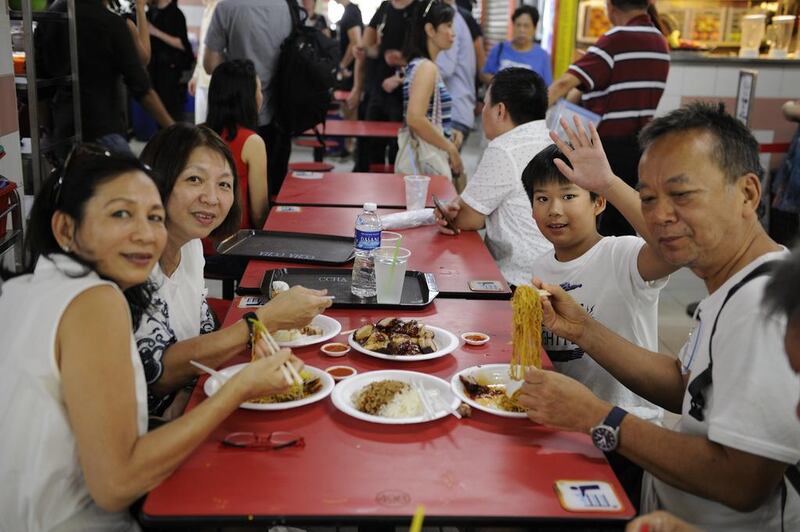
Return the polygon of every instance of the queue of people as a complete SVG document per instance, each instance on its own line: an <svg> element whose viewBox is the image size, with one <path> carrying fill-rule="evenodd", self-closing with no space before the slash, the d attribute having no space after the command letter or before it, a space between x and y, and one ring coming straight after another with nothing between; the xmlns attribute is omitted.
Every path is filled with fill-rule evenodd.
<svg viewBox="0 0 800 532"><path fill-rule="evenodd" d="M561 430L588 434L603 452L641 515L628 530L659 526L679 530L792 530L800 527L800 498L795 481L799 452L800 301L789 287L800 280L800 255L771 240L756 215L762 195L758 143L748 129L718 106L691 104L656 119L655 114L670 64L666 43L648 14L648 0L607 0L613 27L562 76L552 82L549 57L532 39L540 15L526 5L513 13L514 38L494 46L482 68L466 13L452 2L437 0L386 0L363 31L350 1L338 0L350 13L342 27L340 72L353 83L345 108L375 120L402 120L412 134L441 152L443 163L455 178L464 172L460 151L473 126L476 76L487 82L480 123L488 144L461 194L435 213L442 234L485 228L487 245L508 283L545 289L542 344L555 370L528 370L519 400L531 421ZM280 366L304 364L287 349L266 358L266 347L256 342L254 361L196 408L182 412L198 374L191 359L216 369L244 350L254 338L244 319L221 330L208 307L204 277L208 264L240 276L243 264L213 256L213 244L239 229L263 226L271 193L279 191L288 163L288 138L274 124L270 85L280 47L292 25L286 3L225 0L208 3L202 64L191 89L208 93L204 125L175 124L148 80L138 27L86 7L88 20L113 25L125 83L163 121L138 160L127 152L117 123L92 125L91 143L76 147L38 193L29 222L24 273L4 283L0 297L0 337L8 341L0 362L0 428L16 437L0 439L0 477L16 489L0 498L0 528L12 530L139 530L126 508L168 476L244 400L286 389ZM709 293L696 310L693 329L677 360L658 351L658 299L671 273L686 267L705 283ZM303 326L332 304L325 292L294 286L255 311L270 331ZM601 115L600 127L562 121L566 139L547 130L547 109L564 96ZM360 144L357 166L384 160L392 143L373 141ZM149 34L174 54L186 51L187 42L152 23ZM681 416L674 429L662 425L665 410ZM32 423L28 412L35 408L41 418Z"/></svg>

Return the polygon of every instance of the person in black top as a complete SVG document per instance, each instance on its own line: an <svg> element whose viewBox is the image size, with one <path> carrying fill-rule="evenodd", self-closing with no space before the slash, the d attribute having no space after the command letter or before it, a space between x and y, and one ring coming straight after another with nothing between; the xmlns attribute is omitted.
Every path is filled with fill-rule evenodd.
<svg viewBox="0 0 800 532"><path fill-rule="evenodd" d="M401 53L413 11L409 8L415 0L387 0L380 5L365 31L362 42L368 59L366 67L357 69L357 77L355 83L359 84L359 78L364 76L364 85L368 100L365 115L365 120L380 121L403 121L402 81L401 72L406 63ZM358 143L358 154L355 171L368 171L369 164L386 164L386 152L389 147L388 162L393 165L397 152L397 140L373 139L365 140Z"/></svg>
<svg viewBox="0 0 800 532"><path fill-rule="evenodd" d="M186 19L174 0L151 0L147 13L151 42L151 58L148 69L153 87L174 120L182 120L187 89L183 74L193 67L194 57L188 38Z"/></svg>
<svg viewBox="0 0 800 532"><path fill-rule="evenodd" d="M125 102L117 88L121 78L129 95L136 98L162 127L170 126L173 122L155 91L151 88L150 81L137 53L127 22L123 18L107 9L106 3L100 0L75 0L82 134L83 140L96 142L115 152L131 152L125 137L124 110ZM69 50L67 27L60 21L41 20L35 35L41 78L69 75ZM52 135L58 140L73 135L71 87L59 87L52 98L54 130ZM57 0L48 10L66 13L66 0Z"/></svg>
<svg viewBox="0 0 800 532"><path fill-rule="evenodd" d="M340 54L341 58L339 66L341 83L339 88L343 90L348 90L352 89L354 80L353 79L352 65L354 64L355 56L354 52L357 47L361 45L361 36L363 27L362 16L359 6L347 0L337 0L335 1L344 7L344 12L338 24L338 30L340 45Z"/></svg>

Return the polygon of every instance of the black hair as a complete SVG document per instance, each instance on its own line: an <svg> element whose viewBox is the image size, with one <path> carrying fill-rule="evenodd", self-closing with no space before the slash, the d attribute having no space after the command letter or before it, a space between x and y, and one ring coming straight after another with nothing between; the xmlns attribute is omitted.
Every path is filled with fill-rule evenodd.
<svg viewBox="0 0 800 532"><path fill-rule="evenodd" d="M800 247L797 247L789 258L781 262L777 269L773 272L764 292L763 303L770 315L785 315L789 320L800 312L800 290L795 289L800 282Z"/></svg>
<svg viewBox="0 0 800 532"><path fill-rule="evenodd" d="M647 9L648 5L648 0L610 0L611 4L615 7L623 11L639 10L643 9Z"/></svg>
<svg viewBox="0 0 800 532"><path fill-rule="evenodd" d="M494 76L487 89L490 95L492 107L503 102L512 120L516 126L526 123L544 119L548 108L548 100L547 89L541 76L529 69L518 67L510 67L500 71Z"/></svg>
<svg viewBox="0 0 800 532"><path fill-rule="evenodd" d="M98 187L125 173L139 171L153 179L152 171L133 156L113 153L97 145L85 144L76 147L66 162L51 173L34 200L26 230L23 273L32 273L40 257L49 257L59 254L68 256L85 267L85 271L77 278L94 271L103 279L114 281L96 271L96 265L72 253L61 249L52 231L51 221L55 212L60 211L70 216L78 228L83 221L86 203L93 197ZM137 327L142 316L149 308L155 288L150 281L130 287L123 292L131 311L133 328Z"/></svg>
<svg viewBox="0 0 800 532"><path fill-rule="evenodd" d="M558 148L555 144L551 144L537 153L522 172L522 183L529 200L533 202L535 188L551 184L567 185L571 183L559 170L554 161L558 159L562 161L572 169L572 166L568 159ZM595 193L590 191L590 197L593 202L599 196Z"/></svg>
<svg viewBox="0 0 800 532"><path fill-rule="evenodd" d="M220 135L227 131L227 141L232 141L236 136L238 128L242 126L251 129L256 129L258 122L258 110L256 106L256 74L253 62L249 60L231 60L222 63L216 67L211 78L208 91L208 110L206 125Z"/></svg>
<svg viewBox="0 0 800 532"><path fill-rule="evenodd" d="M515 22L517 18L525 14L528 14L532 20L534 26L537 26L540 19L540 15L538 10L536 7L528 5L522 5L516 9L513 13L511 18L512 22Z"/></svg>
<svg viewBox="0 0 800 532"><path fill-rule="evenodd" d="M153 169L156 182L159 187L165 207L179 174L184 170L193 151L198 148L207 148L217 153L225 159L233 176L234 201L224 221L210 234L210 238L216 242L230 236L240 228L242 217L239 181L234 160L229 148L223 139L207 126L202 125L198 126L179 122L158 132L146 145L140 157L142 161Z"/></svg>
<svg viewBox="0 0 800 532"><path fill-rule="evenodd" d="M430 59L427 43L427 35L425 31L425 24L430 23L435 30L442 24L453 22L455 13L453 8L441 0L423 0L413 2L409 9L413 9L409 30L406 36L403 51L403 55L407 61L420 57Z"/></svg>
<svg viewBox="0 0 800 532"><path fill-rule="evenodd" d="M723 171L729 184L735 183L738 178L748 173L753 173L761 179L763 171L759 158L759 144L750 131L742 122L725 112L724 105L696 102L682 107L652 121L639 133L639 145L645 151L664 136L675 133L686 133L690 131L706 132L712 136L714 144L710 150L713 158L719 169Z"/></svg>

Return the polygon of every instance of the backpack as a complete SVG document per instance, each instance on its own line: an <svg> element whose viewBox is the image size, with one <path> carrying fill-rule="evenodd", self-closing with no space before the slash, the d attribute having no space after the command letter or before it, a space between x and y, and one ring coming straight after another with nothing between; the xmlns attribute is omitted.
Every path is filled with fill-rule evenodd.
<svg viewBox="0 0 800 532"><path fill-rule="evenodd" d="M292 32L281 45L276 72L271 84L275 107L274 119L279 130L288 135L298 135L320 124L324 124L336 81L336 74L339 62L339 45L337 41L326 36L317 29L305 26L306 12L300 8L295 0L286 0L289 7L293 23Z"/></svg>

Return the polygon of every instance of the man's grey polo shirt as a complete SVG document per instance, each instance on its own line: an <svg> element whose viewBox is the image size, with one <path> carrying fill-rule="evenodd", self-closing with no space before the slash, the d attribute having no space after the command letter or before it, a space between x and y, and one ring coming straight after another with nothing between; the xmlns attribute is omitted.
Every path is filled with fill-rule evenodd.
<svg viewBox="0 0 800 532"><path fill-rule="evenodd" d="M261 81L264 103L259 114L259 126L271 123L274 106L269 87L276 69L281 45L290 34L292 23L288 5L285 0L222 0L217 5L205 39L205 44L208 49L223 53L226 59L250 59L254 63L256 72Z"/></svg>

